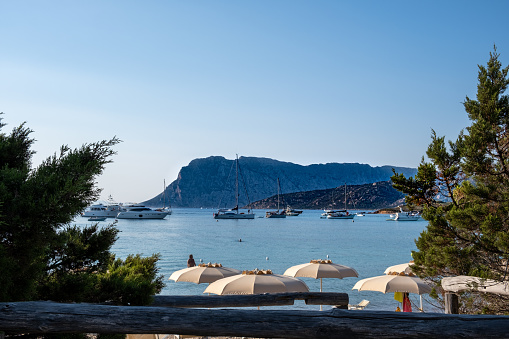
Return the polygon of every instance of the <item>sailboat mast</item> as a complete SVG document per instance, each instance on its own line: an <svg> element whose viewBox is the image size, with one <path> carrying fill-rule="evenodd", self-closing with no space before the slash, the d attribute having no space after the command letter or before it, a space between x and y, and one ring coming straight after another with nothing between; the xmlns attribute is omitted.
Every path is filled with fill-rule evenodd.
<svg viewBox="0 0 509 339"><path fill-rule="evenodd" d="M278 191L277 195L278 193L277 198L277 210L279 213L280 203L279 205L280 199L279 201L280 193L280 189L279 178L277 178L277 186L278 184L277 193Z"/></svg>
<svg viewBox="0 0 509 339"><path fill-rule="evenodd" d="M165 189L166 191L165 179L163 179L163 210L166 206L165 207L166 200L166 194Z"/></svg>
<svg viewBox="0 0 509 339"><path fill-rule="evenodd" d="M346 199L347 196L346 191L347 187L346 186L346 182L345 185L345 200L344 198L345 206L345 212L347 210L347 206Z"/></svg>
<svg viewBox="0 0 509 339"><path fill-rule="evenodd" d="M239 205L238 207L239 199L238 174L239 170L238 161L238 154L236 154L236 211L237 215L239 213L238 211Z"/></svg>

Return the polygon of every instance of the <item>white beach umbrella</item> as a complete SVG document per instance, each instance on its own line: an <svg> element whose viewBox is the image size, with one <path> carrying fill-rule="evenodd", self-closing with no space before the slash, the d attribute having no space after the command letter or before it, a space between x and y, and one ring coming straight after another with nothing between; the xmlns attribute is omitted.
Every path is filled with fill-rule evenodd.
<svg viewBox="0 0 509 339"><path fill-rule="evenodd" d="M384 274L398 274L402 273L407 274L413 273L411 267L409 266L413 264L413 262L409 262L409 263L400 264L391 266L387 268L384 272Z"/></svg>
<svg viewBox="0 0 509 339"><path fill-rule="evenodd" d="M431 292L432 288L424 281L418 277L405 275L382 275L384 276L379 276L363 279L357 282L352 289L356 289L360 291L365 290L376 291L384 293L397 292L402 292L418 294L425 294Z"/></svg>
<svg viewBox="0 0 509 339"><path fill-rule="evenodd" d="M214 263L216 264L201 264L197 266L187 268L176 271L170 276L169 280L173 280L176 282L190 282L198 284L203 283L211 283L215 281L223 278L232 276L237 275L241 273L241 271L233 268L224 267L220 264Z"/></svg>
<svg viewBox="0 0 509 339"><path fill-rule="evenodd" d="M309 289L305 283L296 278L280 275L273 274L270 270L265 271L257 270L252 271L245 271L241 274L221 279L212 283L205 289L204 293L211 293L220 295L237 294L255 294L274 293L297 292L309 292Z"/></svg>
<svg viewBox="0 0 509 339"><path fill-rule="evenodd" d="M332 263L332 260L311 260L309 263L301 264L293 266L287 269L284 273L284 275L295 277L307 277L316 279L320 279L320 292L322 292L322 278L333 278L342 279L346 277L358 277L358 274L356 270L350 267Z"/></svg>
<svg viewBox="0 0 509 339"><path fill-rule="evenodd" d="M295 277L307 277L316 279L320 279L320 292L322 292L322 278L333 278L342 279L346 277L358 277L358 274L356 270L350 267L332 263L332 260L311 260L309 263L301 264L293 266L287 269L284 273L284 275ZM322 310L322 305L320 305L320 310Z"/></svg>

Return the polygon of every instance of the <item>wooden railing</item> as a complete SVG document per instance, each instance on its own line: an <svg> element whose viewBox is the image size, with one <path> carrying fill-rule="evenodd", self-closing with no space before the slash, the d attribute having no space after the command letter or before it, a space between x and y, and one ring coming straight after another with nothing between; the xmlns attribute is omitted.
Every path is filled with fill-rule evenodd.
<svg viewBox="0 0 509 339"><path fill-rule="evenodd" d="M293 305L295 300L304 300L307 305L332 305L344 309L348 308L349 298L347 293L308 292L297 292L295 293L259 294L249 295L236 295L180 296L164 296L162 295L154 296L154 300L151 306L160 306L186 308L201 308L238 307L277 306Z"/></svg>
<svg viewBox="0 0 509 339"><path fill-rule="evenodd" d="M172 297L168 296L155 298L154 306L121 306L86 304L66 304L51 302L22 302L0 303L0 330L8 334L30 333L35 334L60 333L77 333L186 334L206 336L237 336L267 338L364 338L368 337L387 338L499 338L508 337L509 329L509 317L502 316L435 314L368 311L352 311L336 308L327 311L247 309L213 309L213 307L237 306L255 303L253 297L266 304L303 298L314 303L321 298L303 294L291 296L283 294L218 297L214 296ZM338 295L336 300L343 299L339 304L344 304L344 297Z"/></svg>

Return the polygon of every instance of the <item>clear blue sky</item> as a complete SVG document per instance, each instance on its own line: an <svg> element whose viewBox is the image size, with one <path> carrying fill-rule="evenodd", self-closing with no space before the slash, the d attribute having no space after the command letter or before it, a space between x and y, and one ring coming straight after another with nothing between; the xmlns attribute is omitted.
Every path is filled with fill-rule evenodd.
<svg viewBox="0 0 509 339"><path fill-rule="evenodd" d="M467 95L475 98L478 64L485 65L496 43L504 67L509 63L508 14L509 1L215 1L206 0L184 1L0 1L0 111L4 111L5 134L26 120L36 139L34 165L38 164L65 144L72 147L117 136L125 142L114 148L118 153L98 181L105 199L110 193L118 201L143 201L161 193L164 178L167 184L176 179L180 168L196 158L218 155L233 159L235 155L265 157L306 165L314 163L344 162L417 167L429 142L432 128L449 139L455 139L460 130L469 124L462 103Z"/></svg>

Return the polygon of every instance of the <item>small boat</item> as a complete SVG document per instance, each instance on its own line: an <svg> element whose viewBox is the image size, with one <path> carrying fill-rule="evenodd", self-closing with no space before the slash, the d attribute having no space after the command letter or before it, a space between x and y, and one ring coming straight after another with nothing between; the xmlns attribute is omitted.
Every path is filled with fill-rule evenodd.
<svg viewBox="0 0 509 339"><path fill-rule="evenodd" d="M106 219L106 217L93 216L89 218L88 217L88 221L105 221Z"/></svg>
<svg viewBox="0 0 509 339"><path fill-rule="evenodd" d="M158 211L142 205L132 205L130 206L126 206L126 210L119 213L116 218L119 219L164 219L171 212L167 211Z"/></svg>
<svg viewBox="0 0 509 339"><path fill-rule="evenodd" d="M238 155L237 154L235 162L236 169L235 188L235 193L236 207L229 209L223 209L219 208L217 213L213 213L214 219L254 219L255 215L249 208L247 213L239 212L239 173L240 171ZM248 201L248 208L250 205L249 197L246 189L246 194Z"/></svg>
<svg viewBox="0 0 509 339"><path fill-rule="evenodd" d="M284 210L281 211L279 210L280 206L280 185L279 178L277 178L277 211L267 211L266 214L266 218L286 218L286 211ZM284 200L283 203L284 205Z"/></svg>
<svg viewBox="0 0 509 339"><path fill-rule="evenodd" d="M347 206L347 187L345 182L345 206L344 210L325 210L322 214L321 218L334 219L354 219L355 215L354 213L349 213L346 208Z"/></svg>
<svg viewBox="0 0 509 339"><path fill-rule="evenodd" d="M355 215L356 214L351 214L346 210L339 210L337 211L332 211L327 214L327 219L354 219Z"/></svg>
<svg viewBox="0 0 509 339"><path fill-rule="evenodd" d="M303 211L299 210L295 210L293 209L289 206L288 205L285 211L285 214L288 216L297 216L301 214L302 214Z"/></svg>
<svg viewBox="0 0 509 339"><path fill-rule="evenodd" d="M218 212L217 212L213 214L215 220L216 219L254 219L255 214L251 213L246 213L240 212L239 214L238 207L234 207L236 208L228 209L218 209Z"/></svg>
<svg viewBox="0 0 509 339"><path fill-rule="evenodd" d="M160 208L156 208L155 211L163 212L167 212L170 216L172 213L171 205L169 199L168 200L168 205L170 206L166 206L166 196L167 198L166 190L167 186L166 188L165 180L163 180L163 189L162 196L163 206Z"/></svg>
<svg viewBox="0 0 509 339"><path fill-rule="evenodd" d="M404 212L400 206L398 206L400 210L400 213L395 213L390 215L390 218L386 220L389 221L416 221L420 219L421 217L419 212L415 211Z"/></svg>
<svg viewBox="0 0 509 339"><path fill-rule="evenodd" d="M287 216L285 211L268 211L267 210L265 218L286 218L286 216Z"/></svg>

